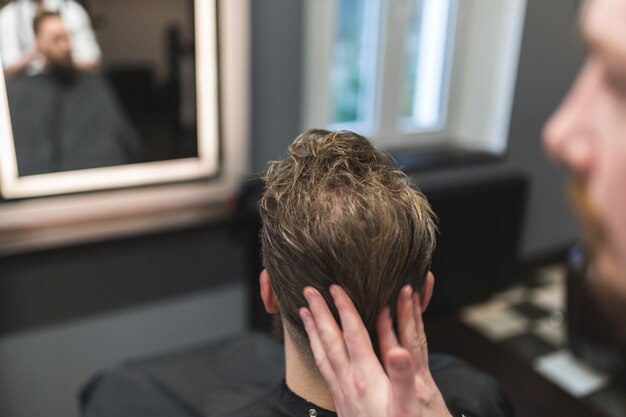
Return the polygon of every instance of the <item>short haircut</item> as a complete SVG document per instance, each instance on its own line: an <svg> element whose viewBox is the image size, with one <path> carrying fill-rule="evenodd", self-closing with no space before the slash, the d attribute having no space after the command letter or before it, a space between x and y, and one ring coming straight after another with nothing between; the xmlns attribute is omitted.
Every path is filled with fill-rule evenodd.
<svg viewBox="0 0 626 417"><path fill-rule="evenodd" d="M33 30L36 36L38 35L43 21L49 18L61 18L60 12L44 9L40 9L36 14L33 19Z"/></svg>
<svg viewBox="0 0 626 417"><path fill-rule="evenodd" d="M330 132L323 130L309 130L297 137L289 147L287 157L281 161L270 162L264 178L264 191L260 202L262 254L264 263L277 298L282 318L290 329L300 350L309 354L308 340L298 313L299 308L306 305L302 292L307 285L320 291L337 317L328 289L332 283L341 285L353 300L371 336L375 340L375 322L385 305L395 306L399 291L407 283L420 290L428 272L436 240L436 226L435 217L424 195L412 187L407 177L394 163L390 156L375 148L366 138L349 131Z"/></svg>

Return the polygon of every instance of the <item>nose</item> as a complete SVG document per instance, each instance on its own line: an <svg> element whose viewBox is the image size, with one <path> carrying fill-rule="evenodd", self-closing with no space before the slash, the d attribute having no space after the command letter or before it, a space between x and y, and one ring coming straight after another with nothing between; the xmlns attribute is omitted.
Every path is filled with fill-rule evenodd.
<svg viewBox="0 0 626 417"><path fill-rule="evenodd" d="M543 133L544 139L544 145L547 151L555 160L564 165L569 169L581 175L587 175L591 169L593 160L592 155L592 139L589 132L577 127L578 121L566 115L558 114L564 109L560 109L557 113L548 123Z"/></svg>
<svg viewBox="0 0 626 417"><path fill-rule="evenodd" d="M597 85L593 71L590 65L586 65L581 72L566 98L544 127L543 134L544 145L547 151L554 159L563 164L569 169L578 174L586 176L593 167L593 146L594 134L590 120L593 104L594 90Z"/></svg>

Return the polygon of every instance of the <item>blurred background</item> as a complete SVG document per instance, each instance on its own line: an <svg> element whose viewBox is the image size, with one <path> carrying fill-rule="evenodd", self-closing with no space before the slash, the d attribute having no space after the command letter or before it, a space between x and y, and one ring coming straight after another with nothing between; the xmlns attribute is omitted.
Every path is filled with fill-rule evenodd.
<svg viewBox="0 0 626 417"><path fill-rule="evenodd" d="M262 172L268 161L278 158L297 134L309 127L357 130L389 150L428 196L440 218L441 235L433 266L438 281L427 325L432 348L457 355L497 376L522 416L626 416L626 402L618 378L610 375L622 361L619 353L596 354L584 324L571 326L566 294L578 294L577 279L584 261L573 248L578 240L578 231L567 201L564 172L545 157L540 140L543 123L560 102L582 63L583 54L576 35L577 2L571 0L485 1L286 0L220 2L217 12L218 53L207 58L219 62L219 89L208 90L196 82L207 61L197 60L198 1L91 0L82 2L103 55L95 73L103 77L146 150L146 161L197 158L205 140L214 140L220 164L217 175L199 176L191 181L75 194L1 200L0 207L0 400L1 416L80 415L80 391L96 373L127 363L205 345L251 330L268 330L268 321L259 304L256 284L260 267L256 202L260 188L253 174ZM196 125L204 110L196 104L201 93L219 99L219 138L202 137ZM609 339L603 346L619 346Z"/></svg>

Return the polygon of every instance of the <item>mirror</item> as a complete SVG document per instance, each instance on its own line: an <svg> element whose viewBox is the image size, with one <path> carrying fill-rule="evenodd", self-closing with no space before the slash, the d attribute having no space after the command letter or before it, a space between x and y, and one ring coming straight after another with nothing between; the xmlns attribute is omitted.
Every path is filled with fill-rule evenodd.
<svg viewBox="0 0 626 417"><path fill-rule="evenodd" d="M0 77L0 181L0 190L4 198L18 198L85 191L205 178L215 175L219 167L218 82L216 2L203 0L92 0L79 2L72 0L14 0L0 9L0 23L3 32L0 41L0 59L4 70Z"/></svg>

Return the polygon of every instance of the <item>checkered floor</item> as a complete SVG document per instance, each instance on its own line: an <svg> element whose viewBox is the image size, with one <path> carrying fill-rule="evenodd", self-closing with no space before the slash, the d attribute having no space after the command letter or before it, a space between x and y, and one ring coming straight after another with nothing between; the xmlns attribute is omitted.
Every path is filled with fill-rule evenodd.
<svg viewBox="0 0 626 417"><path fill-rule="evenodd" d="M493 342L512 350L528 361L535 370L573 396L592 405L608 417L626 417L626 385L615 380L574 357L568 349L567 334L564 314L565 306L564 269L560 267L549 267L542 271L539 285L533 288L520 286L498 294L488 301L464 309L461 313L461 320Z"/></svg>

